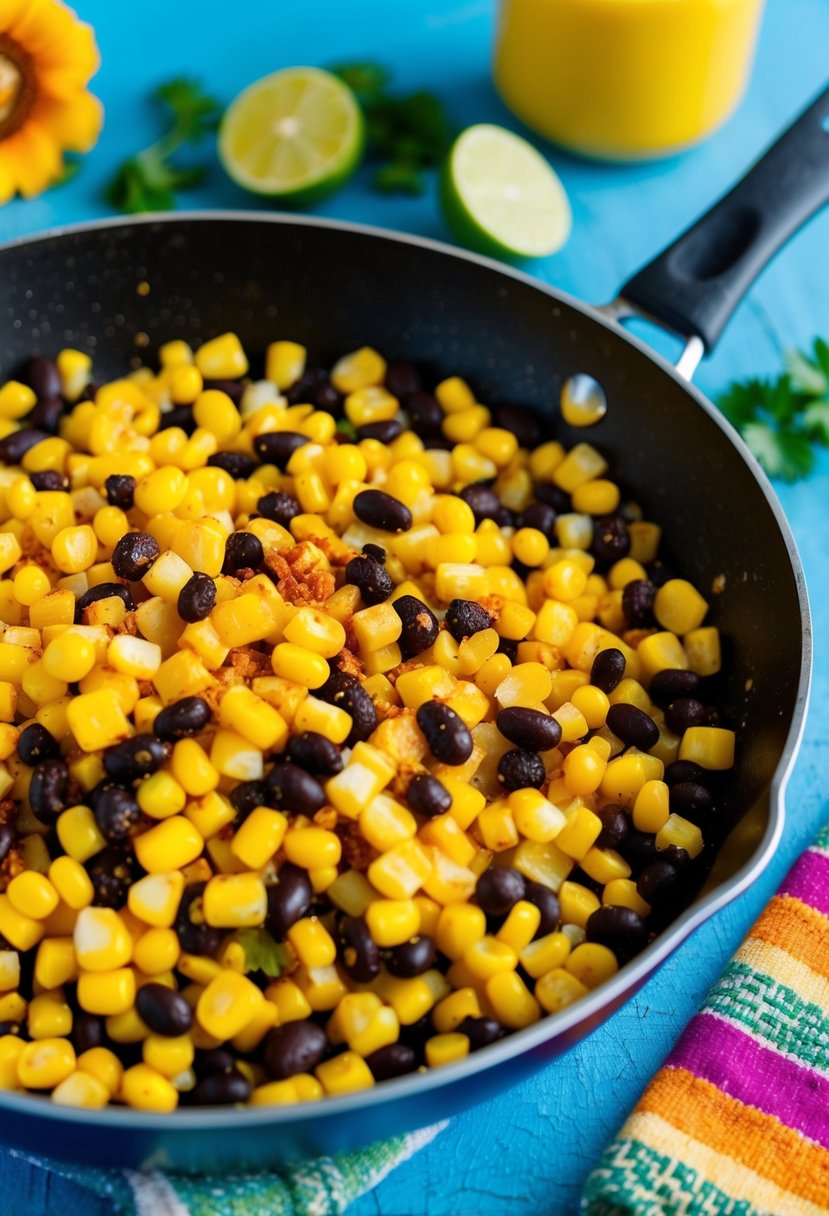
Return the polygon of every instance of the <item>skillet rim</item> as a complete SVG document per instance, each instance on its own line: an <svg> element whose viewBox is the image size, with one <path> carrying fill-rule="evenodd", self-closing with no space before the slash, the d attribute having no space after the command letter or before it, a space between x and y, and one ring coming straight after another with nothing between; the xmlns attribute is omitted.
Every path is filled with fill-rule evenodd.
<svg viewBox="0 0 829 1216"><path fill-rule="evenodd" d="M373 1106L435 1093L568 1034L579 1024L596 1019L608 1005L615 1007L628 998L694 930L742 893L767 868L781 838L785 822L785 793L803 737L811 683L813 651L811 614L804 572L795 540L781 504L767 476L738 433L708 398L669 362L597 307L593 306L518 269L434 239L365 224L322 217L228 209L196 210L123 216L56 226L35 234L13 238L0 244L0 265L5 254L51 240L141 225L211 222L279 225L344 232L416 247L479 266L516 281L568 307L623 340L660 369L716 424L747 466L767 502L787 549L800 610L802 650L794 710L783 750L769 786L769 822L751 857L727 880L683 911L655 940L611 978L581 1000L449 1066L386 1081L368 1091L285 1107L268 1106L235 1110L229 1120L226 1108L185 1109L166 1114L136 1111L121 1107L85 1110L59 1106L46 1098L0 1090L0 1106L9 1112L87 1126L157 1133L215 1132L231 1123L234 1129L327 1120L358 1112L369 1100Z"/></svg>

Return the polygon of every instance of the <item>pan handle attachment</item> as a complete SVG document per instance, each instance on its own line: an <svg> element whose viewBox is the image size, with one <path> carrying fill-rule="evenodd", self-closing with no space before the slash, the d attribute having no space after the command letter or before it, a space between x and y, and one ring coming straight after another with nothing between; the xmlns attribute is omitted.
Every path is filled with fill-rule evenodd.
<svg viewBox="0 0 829 1216"><path fill-rule="evenodd" d="M829 202L829 87L806 109L733 188L670 245L625 284L618 300L605 311L619 319L628 315L646 315L690 341L678 368L689 377L703 353L710 352L746 291L772 257L813 214Z"/></svg>

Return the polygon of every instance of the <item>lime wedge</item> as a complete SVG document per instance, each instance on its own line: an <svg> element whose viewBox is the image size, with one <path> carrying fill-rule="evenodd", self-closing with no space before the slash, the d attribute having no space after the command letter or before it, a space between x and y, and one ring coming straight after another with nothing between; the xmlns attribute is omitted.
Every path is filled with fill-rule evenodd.
<svg viewBox="0 0 829 1216"><path fill-rule="evenodd" d="M571 212L567 196L558 177L538 151L524 139L497 125L479 124L468 128L459 135L450 150L441 178L441 199L448 224L460 242L480 252L508 259L541 257L557 251L566 241L571 229Z"/></svg>
<svg viewBox="0 0 829 1216"><path fill-rule="evenodd" d="M364 142L364 124L361 110L351 90L333 74L314 67L291 67L272 73L249 86L231 103L222 120L218 147L220 159L229 176L243 188L296 206L311 203L333 192L350 177L360 160Z"/></svg>

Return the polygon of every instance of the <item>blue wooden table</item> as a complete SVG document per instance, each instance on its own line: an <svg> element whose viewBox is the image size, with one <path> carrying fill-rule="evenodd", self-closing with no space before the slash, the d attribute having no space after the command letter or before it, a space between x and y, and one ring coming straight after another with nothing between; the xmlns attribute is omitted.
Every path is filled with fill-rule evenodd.
<svg viewBox="0 0 829 1216"><path fill-rule="evenodd" d="M825 561L825 511L829 498L829 457L824 456L810 482L779 488L806 566L816 623L816 677L806 738L789 791L786 835L774 863L753 890L698 931L628 1005L586 1041L529 1082L458 1119L440 1137L351 1208L351 1216L558 1216L575 1212L585 1175L797 853L828 814L823 793L829 737L825 711L829 681L829 576ZM391 66L401 87L431 86L443 95L458 126L485 119L517 127L492 90L489 69L495 10L494 0L409 0L397 5L375 0L250 1L235 5L202 0L151 0L129 7L103 0L77 0L79 12L97 28L103 64L94 89L104 102L108 119L99 145L74 181L32 202L15 202L0 211L0 239L108 214L101 190L120 159L157 137L156 117L146 99L152 85L182 71L200 75L221 100L228 101L247 83L280 66L374 57ZM769 0L749 98L731 122L702 148L653 166L612 167L589 164L548 149L574 204L574 234L564 251L531 267L539 277L591 301L608 300L625 277L715 198L826 81L829 13L826 0ZM699 384L713 396L732 376L775 370L784 348L829 332L829 213L814 222L765 274L729 327L719 351L699 370ZM319 213L447 239L432 192L419 199L387 198L371 193L365 173L319 209ZM105 1210L63 1184L49 1186L0 1164L0 1213L53 1216L70 1203L81 1216L101 1216ZM228 181L215 163L202 187L187 197L188 206L257 207Z"/></svg>

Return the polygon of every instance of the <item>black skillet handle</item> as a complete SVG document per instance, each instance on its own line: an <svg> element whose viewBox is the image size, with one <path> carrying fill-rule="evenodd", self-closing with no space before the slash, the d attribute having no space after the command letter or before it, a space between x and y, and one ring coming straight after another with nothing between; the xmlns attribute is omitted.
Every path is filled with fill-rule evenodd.
<svg viewBox="0 0 829 1216"><path fill-rule="evenodd" d="M829 89L825 90L751 168L736 186L622 288L620 296L683 336L701 338L708 352L713 348L732 313L756 277L786 241L819 209L829 202Z"/></svg>

